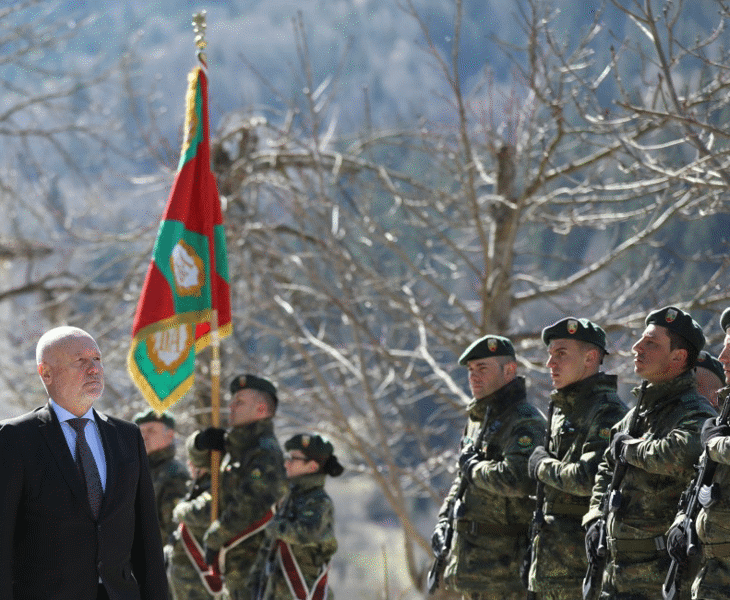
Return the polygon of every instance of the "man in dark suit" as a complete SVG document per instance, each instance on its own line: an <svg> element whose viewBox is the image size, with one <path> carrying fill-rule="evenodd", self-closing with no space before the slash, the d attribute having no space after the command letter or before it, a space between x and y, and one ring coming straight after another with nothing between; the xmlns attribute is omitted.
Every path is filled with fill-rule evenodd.
<svg viewBox="0 0 730 600"><path fill-rule="evenodd" d="M80 328L58 327L41 336L36 349L38 371L50 399L47 405L23 416L0 422L0 599L5 600L165 600L169 599L154 495L143 439L137 426L96 412L92 407L105 388L100 349L92 337Z"/></svg>

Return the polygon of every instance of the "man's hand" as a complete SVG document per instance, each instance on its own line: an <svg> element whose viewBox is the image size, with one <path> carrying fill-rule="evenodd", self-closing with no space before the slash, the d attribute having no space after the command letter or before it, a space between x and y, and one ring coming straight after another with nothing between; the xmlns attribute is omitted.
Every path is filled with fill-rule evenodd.
<svg viewBox="0 0 730 600"><path fill-rule="evenodd" d="M595 519L588 528L585 537L585 545L586 555L589 562L599 560L598 551L597 551L600 538L601 528L601 519Z"/></svg>
<svg viewBox="0 0 730 600"><path fill-rule="evenodd" d="M706 420L702 428L700 438L702 446L706 446L709 440L715 437L721 437L730 436L730 425L717 425L717 419L713 417Z"/></svg>
<svg viewBox="0 0 730 600"><path fill-rule="evenodd" d="M221 428L210 427L201 431L196 435L194 443L196 449L201 450L217 450L225 453L225 436L226 430Z"/></svg>
<svg viewBox="0 0 730 600"><path fill-rule="evenodd" d="M477 463L483 461L482 453L476 450L472 446L463 451L459 457L459 465L462 476L466 478L471 484L472 482L471 471Z"/></svg>
<svg viewBox="0 0 730 600"><path fill-rule="evenodd" d="M542 446L536 446L528 460L528 464L527 468L529 477L534 480L537 480L537 471L541 463L546 459L551 457L550 453Z"/></svg>
<svg viewBox="0 0 730 600"><path fill-rule="evenodd" d="M667 551L671 558L680 564L685 564L688 558L687 551L687 533L682 523L678 522L671 526L667 535Z"/></svg>
<svg viewBox="0 0 730 600"><path fill-rule="evenodd" d="M446 543L446 535L448 527L448 521L442 520L437 523L431 538L431 545L434 556L439 556L442 552Z"/></svg>
<svg viewBox="0 0 730 600"><path fill-rule="evenodd" d="M628 433L622 432L617 432L611 441L610 450L611 455L616 463L618 463L622 460L625 447L625 442L634 439Z"/></svg>

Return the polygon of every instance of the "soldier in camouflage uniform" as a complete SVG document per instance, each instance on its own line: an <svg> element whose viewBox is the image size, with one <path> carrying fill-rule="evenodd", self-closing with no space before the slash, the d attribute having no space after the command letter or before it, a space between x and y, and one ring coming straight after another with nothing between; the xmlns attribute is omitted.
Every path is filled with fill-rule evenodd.
<svg viewBox="0 0 730 600"><path fill-rule="evenodd" d="M649 383L639 406L634 408L611 429L611 442L599 467L588 512L582 521L588 528L586 536L586 552L595 557L599 534L597 520L601 515L601 507L617 461L625 461L628 469L620 487L621 506L607 517L608 554L602 580L601 599L632 600L656 600L661 597L661 589L669 564L664 535L672 523L680 496L689 483L701 451L699 433L706 419L716 414L709 402L697 393L693 369L699 352L704 344L704 336L698 324L686 313L675 307L670 306L649 313L642 337L633 347L635 372ZM632 414L639 410L635 437L627 433ZM681 598L690 598L687 592Z"/></svg>
<svg viewBox="0 0 730 600"><path fill-rule="evenodd" d="M281 509L267 527L265 540L260 549L258 558L251 572L250 583L252 600L297 600L291 589L302 589L311 600L333 600L327 584L328 565L338 546L334 534L334 507L331 499L324 489L325 475L339 476L344 470L333 453L333 446L329 441L317 434L297 434L284 443L288 454L284 462L290 486L289 494L282 503Z"/></svg>
<svg viewBox="0 0 730 600"><path fill-rule="evenodd" d="M725 384L725 375L722 363L708 352L703 350L699 355L696 369L697 389L698 393L708 399L715 409L720 411L721 407L718 406L718 400L717 393Z"/></svg>
<svg viewBox="0 0 730 600"><path fill-rule="evenodd" d="M713 485L719 492L715 503L705 508L701 508L696 519L697 534L702 544L702 554L700 570L691 586L691 594L692 600L730 600L730 425L717 425L716 418L706 420L701 433L701 442L710 459L718 464L713 479ZM668 549L671 555L676 557L682 563L686 557L686 534L680 525L674 524L668 535ZM725 335L723 350L718 358L724 369L724 377L730 380L730 307L722 313L720 323ZM681 512L676 521L680 521L682 517ZM689 582L684 587L690 587Z"/></svg>
<svg viewBox="0 0 730 600"><path fill-rule="evenodd" d="M172 518L172 512L177 502L186 494L189 475L184 465L179 461L175 459L175 451L174 438L175 422L173 417L165 413L159 415L151 408L137 414L133 419L140 429L145 445L154 487L161 533L163 544L167 543L176 526Z"/></svg>
<svg viewBox="0 0 730 600"><path fill-rule="evenodd" d="M188 453L188 467L193 479L187 495L178 503L173 512L173 520L178 524L184 524L187 534L193 538L194 542L187 537L183 540L183 534L179 525L173 535L172 543L165 547L165 552L173 600L210 600L211 594L206 588L200 573L202 567L207 571L207 565L196 566L190 554L200 553L203 536L210 524L210 487L211 483L210 468L210 452L202 453L194 451L195 432L186 439L186 446ZM187 552L184 544L189 543Z"/></svg>
<svg viewBox="0 0 730 600"><path fill-rule="evenodd" d="M459 359L459 364L467 366L473 400L468 406L468 419L461 444L460 470L442 507L432 540L435 553L443 546L448 523L449 507L463 476L469 481L454 523L454 535L444 573L445 585L473 600L516 599L525 596L519 574L519 565L527 546L527 532L531 517L530 493L534 487L527 474L527 461L535 446L542 443L545 427L545 419L536 408L527 402L524 378L516 376L517 365L513 345L509 339L489 334L470 345ZM472 447L488 410L488 429L481 448Z"/></svg>
<svg viewBox="0 0 730 600"><path fill-rule="evenodd" d="M549 358L547 363L555 389L551 394L553 409L549 449L538 445L528 461L528 474L544 484L543 524L533 543L529 576L529 588L545 600L570 600L582 598L582 582L587 566L581 520L587 511L596 472L609 441L610 428L626 414L627 408L617 394L617 377L599 371L606 352L606 336L602 328L588 320L568 317L544 329L541 338L548 348Z"/></svg>
<svg viewBox="0 0 730 600"><path fill-rule="evenodd" d="M247 589L249 572L263 540L265 526L272 515L271 508L284 494L287 488L282 451L274 433L273 419L278 401L275 387L267 380L251 375L241 375L233 379L230 386L230 429L209 428L196 434L193 452L221 451L225 454L221 462L219 516L207 529L203 537L206 551L206 562L223 573L226 586L234 600L248 599Z"/></svg>

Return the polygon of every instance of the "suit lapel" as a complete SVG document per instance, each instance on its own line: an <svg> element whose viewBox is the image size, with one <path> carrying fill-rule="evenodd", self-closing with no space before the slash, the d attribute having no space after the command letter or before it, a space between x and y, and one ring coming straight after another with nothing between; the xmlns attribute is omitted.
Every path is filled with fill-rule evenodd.
<svg viewBox="0 0 730 600"><path fill-rule="evenodd" d="M97 423L104 449L106 464L106 486L100 514L108 507L110 499L116 497L114 488L118 481L119 467L117 460L121 455L121 449L119 445L118 434L116 428L108 419L105 415L99 413L94 409L95 418Z"/></svg>
<svg viewBox="0 0 730 600"><path fill-rule="evenodd" d="M50 403L38 410L37 415L40 422L39 431L46 442L61 474L75 495L90 514L90 508L84 483L75 464L57 417L51 408Z"/></svg>

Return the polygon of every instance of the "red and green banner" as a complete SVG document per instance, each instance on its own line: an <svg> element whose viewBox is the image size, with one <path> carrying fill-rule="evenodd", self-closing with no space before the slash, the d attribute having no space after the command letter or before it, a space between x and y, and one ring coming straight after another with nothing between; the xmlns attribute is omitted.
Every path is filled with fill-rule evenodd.
<svg viewBox="0 0 730 600"><path fill-rule="evenodd" d="M191 388L193 382L195 354L211 342L213 309L217 310L219 334L223 338L231 333L230 295L225 237L219 197L210 162L209 131L207 97L207 78L203 68L197 66L189 75L189 85L186 100L185 134L177 174L160 225L152 256L133 322L131 347L128 356L128 369L131 377L153 409L160 413L177 401Z"/></svg>

